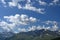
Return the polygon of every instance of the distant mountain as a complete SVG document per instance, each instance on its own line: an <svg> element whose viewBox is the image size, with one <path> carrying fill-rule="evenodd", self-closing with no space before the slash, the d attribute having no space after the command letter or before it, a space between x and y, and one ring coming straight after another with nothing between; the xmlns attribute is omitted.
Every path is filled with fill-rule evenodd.
<svg viewBox="0 0 60 40"><path fill-rule="evenodd" d="M13 36L15 34L11 32L3 32L1 33L0 34L0 40L5 40L5 39Z"/></svg>
<svg viewBox="0 0 60 40"><path fill-rule="evenodd" d="M60 36L60 33L57 31L53 31L41 29L42 30L38 30L26 32L21 32L9 38L4 39L6 40L51 40L52 39Z"/></svg>

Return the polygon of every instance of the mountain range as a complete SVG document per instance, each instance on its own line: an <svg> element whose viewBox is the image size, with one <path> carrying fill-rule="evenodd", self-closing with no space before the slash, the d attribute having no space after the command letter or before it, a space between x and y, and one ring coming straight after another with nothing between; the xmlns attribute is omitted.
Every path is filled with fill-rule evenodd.
<svg viewBox="0 0 60 40"><path fill-rule="evenodd" d="M12 32L1 32L0 35L0 40L5 40L5 39L13 36L15 34Z"/></svg>
<svg viewBox="0 0 60 40"><path fill-rule="evenodd" d="M60 37L60 33L58 31L54 31L42 29L41 30L37 30L26 32L21 32L14 35L10 37L4 39L7 40L49 40L53 39L57 37Z"/></svg>

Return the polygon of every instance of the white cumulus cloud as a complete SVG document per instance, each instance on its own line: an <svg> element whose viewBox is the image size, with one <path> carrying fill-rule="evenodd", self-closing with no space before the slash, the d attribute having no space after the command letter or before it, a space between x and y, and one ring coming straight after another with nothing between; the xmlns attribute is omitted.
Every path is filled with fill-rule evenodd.
<svg viewBox="0 0 60 40"><path fill-rule="evenodd" d="M4 16L4 18L6 21L0 21L0 26L3 30L6 30L7 32L12 31L14 32L17 33L17 32L22 32L25 31L26 32L26 29L25 28L20 28L20 25L22 25L24 26L34 22L33 23L37 21L37 19L33 17L30 17L24 14L21 14L21 15L17 14L16 15L11 15L11 16ZM15 30L18 30L17 32ZM19 30L21 30L19 31Z"/></svg>
<svg viewBox="0 0 60 40"><path fill-rule="evenodd" d="M39 1L40 5L44 5L42 6L47 5L47 2L42 1L40 1L42 0Z"/></svg>
<svg viewBox="0 0 60 40"><path fill-rule="evenodd" d="M54 21L51 21L47 20L49 21L41 22L47 24L48 25L52 25L52 28L49 28L53 31L59 30L58 29L58 22Z"/></svg>
<svg viewBox="0 0 60 40"><path fill-rule="evenodd" d="M60 5L60 4L59 0L54 0L50 3L48 4L50 5Z"/></svg>
<svg viewBox="0 0 60 40"><path fill-rule="evenodd" d="M5 0L2 0L0 1L4 4L6 4Z"/></svg>
<svg viewBox="0 0 60 40"><path fill-rule="evenodd" d="M30 3L31 1L32 0L27 0L27 4L26 2L25 6L21 6L21 4L17 2L20 2L20 0L12 0L12 2L8 2L10 8L11 7L18 7L18 9L24 9L34 11L39 13L44 14L44 8L37 8L33 6L32 7L32 3ZM44 2L40 4L46 4Z"/></svg>

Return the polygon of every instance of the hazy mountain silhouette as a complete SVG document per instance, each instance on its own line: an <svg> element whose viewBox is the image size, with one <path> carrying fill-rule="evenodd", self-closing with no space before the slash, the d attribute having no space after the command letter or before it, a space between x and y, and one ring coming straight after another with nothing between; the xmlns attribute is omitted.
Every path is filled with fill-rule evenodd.
<svg viewBox="0 0 60 40"><path fill-rule="evenodd" d="M43 30L38 30L26 32L21 32L9 38L4 39L6 40L51 40L52 39L60 36L59 32L55 31L46 30L42 29Z"/></svg>

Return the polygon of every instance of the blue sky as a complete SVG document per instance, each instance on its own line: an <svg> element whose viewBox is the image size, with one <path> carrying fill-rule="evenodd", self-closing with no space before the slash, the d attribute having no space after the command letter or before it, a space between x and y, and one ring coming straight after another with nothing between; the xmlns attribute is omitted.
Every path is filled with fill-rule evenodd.
<svg viewBox="0 0 60 40"><path fill-rule="evenodd" d="M1 33L2 31L6 30L6 31L10 31L13 30L13 32L28 31L29 28L29 32L30 30L35 30L36 28L38 29L39 28L39 29L49 29L50 30L51 29L51 30L57 30L58 29L59 30L60 27L59 27L60 25L59 24L60 24L60 0L0 0L0 25L1 27L0 27ZM13 26L10 26L10 25L13 25ZM21 17L22 15L23 17ZM23 20L23 22L21 20ZM15 20L15 19L17 19ZM20 20L20 19L22 19ZM20 24L18 25L18 24ZM16 27L16 26L18 26ZM11 17L12 16L12 17ZM16 18L15 17L16 17ZM16 22L15 21L16 21ZM4 24L4 25L3 25Z"/></svg>

